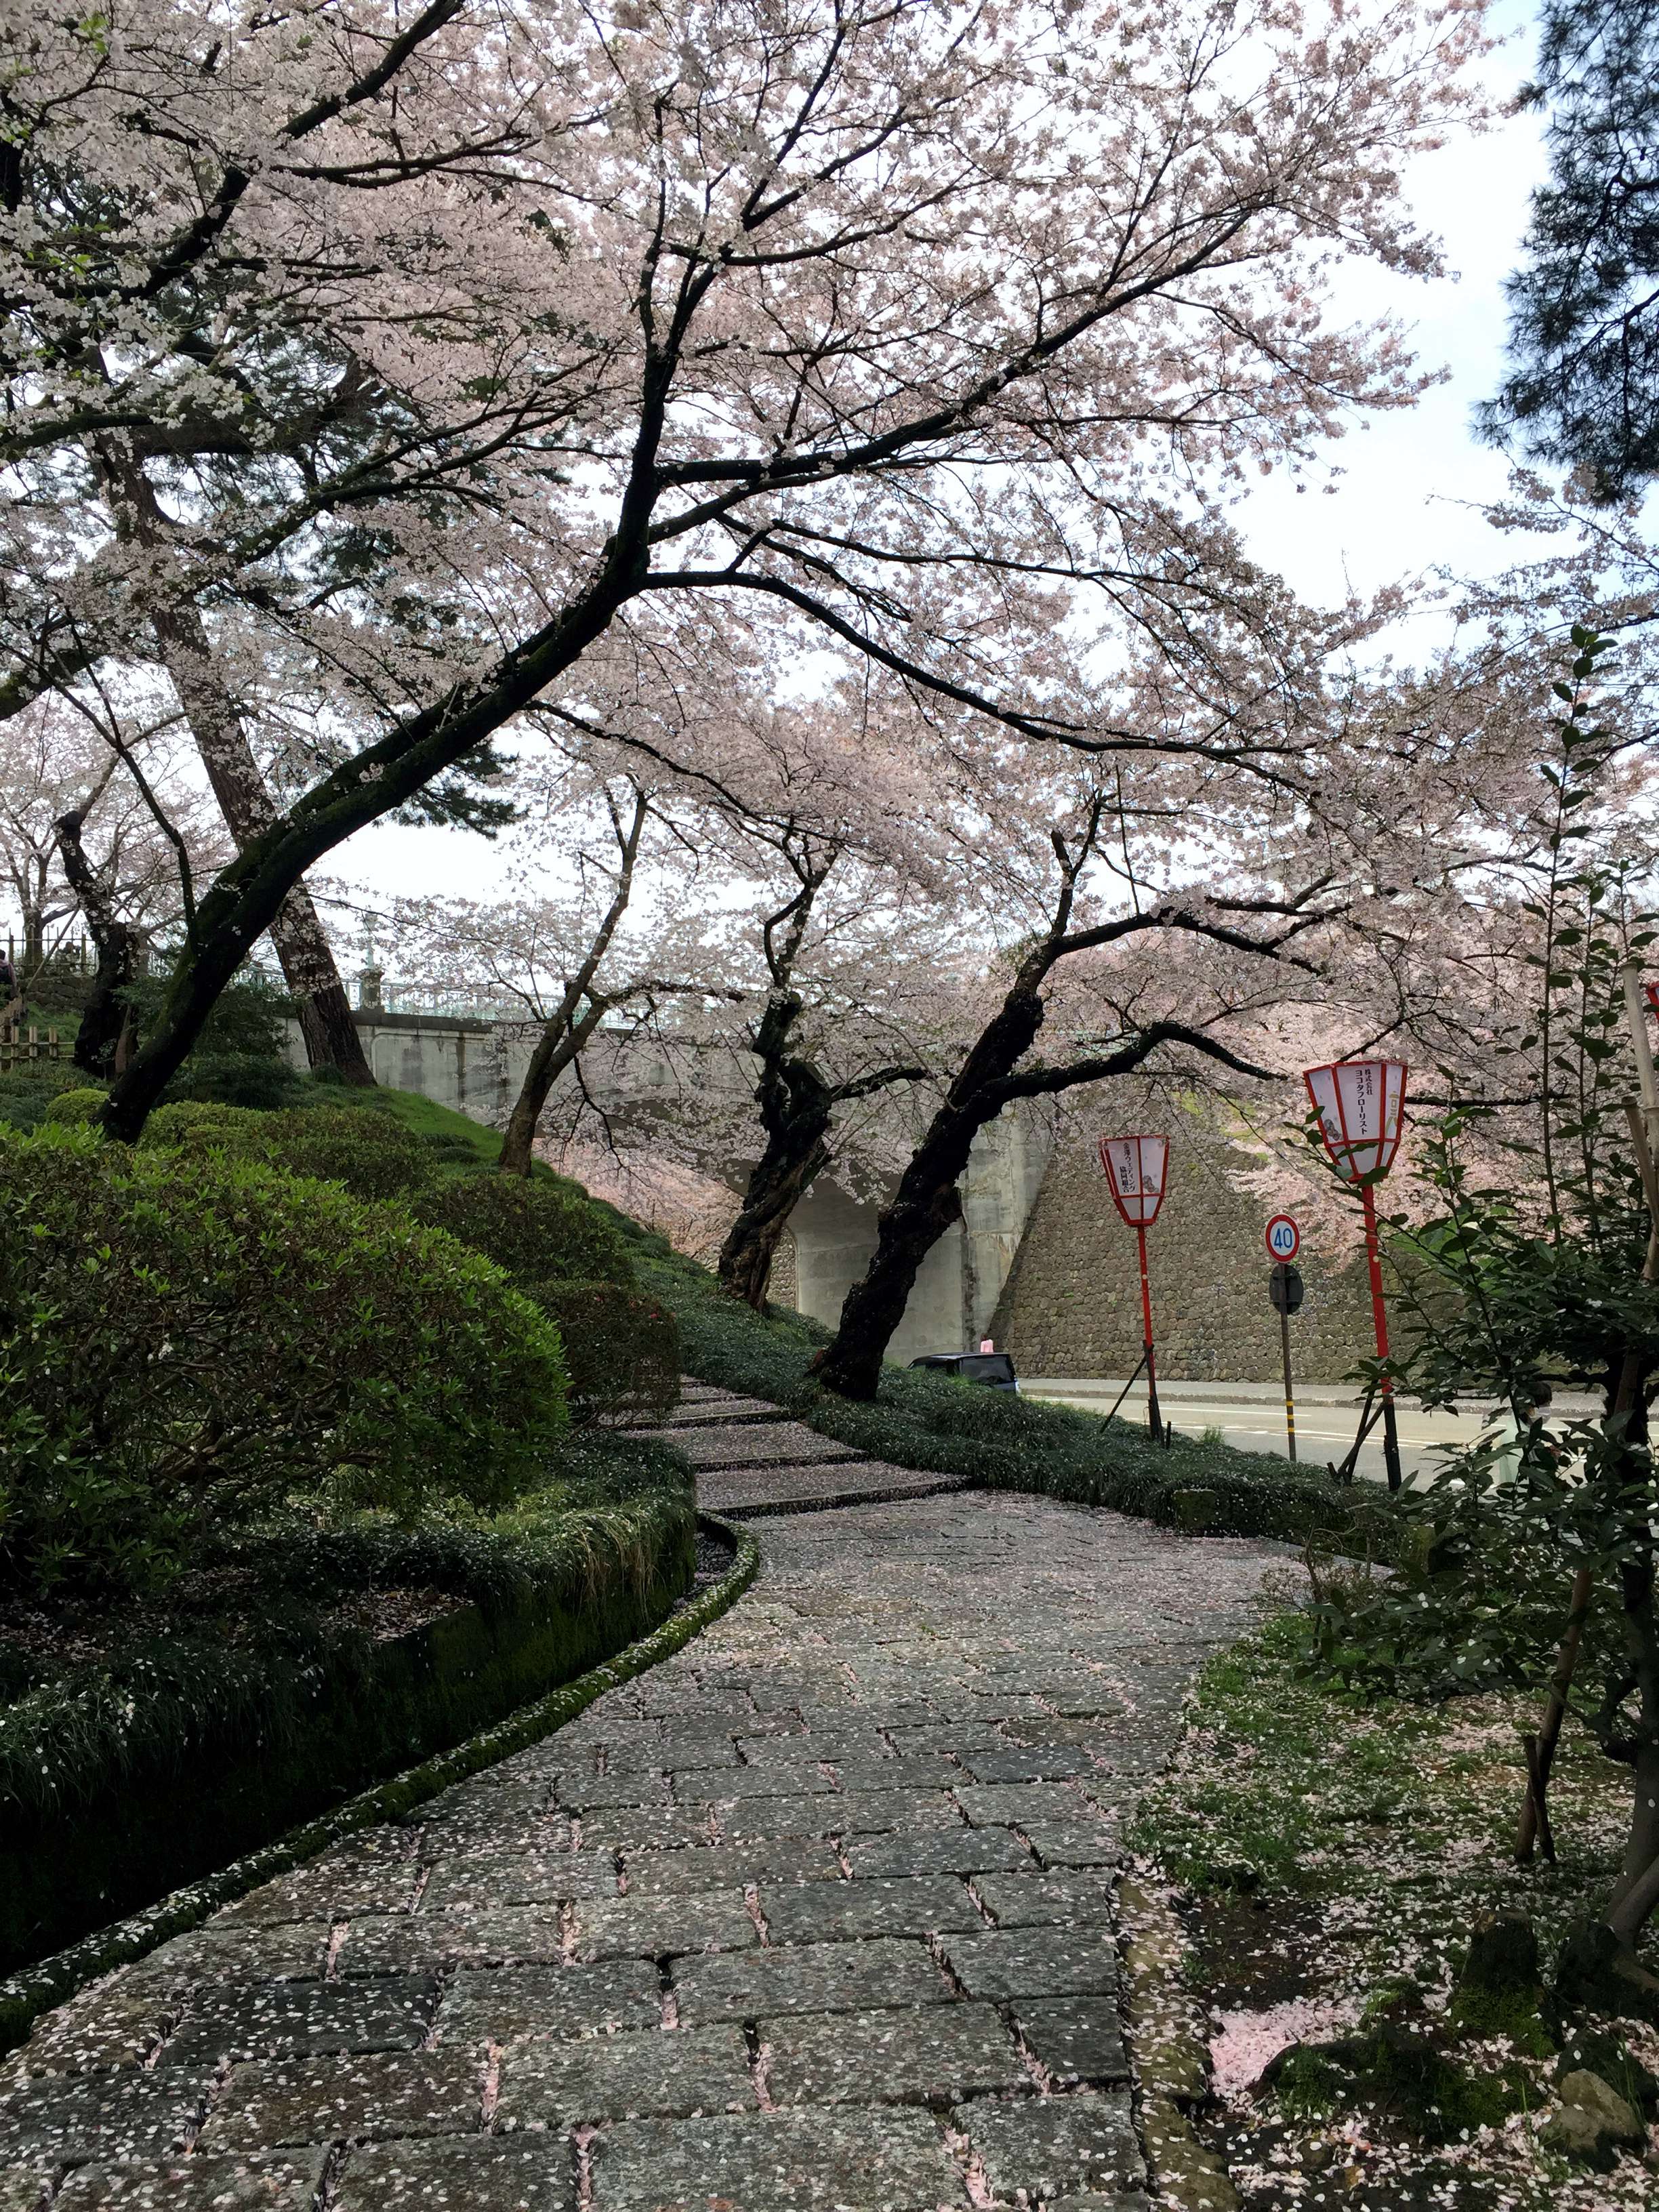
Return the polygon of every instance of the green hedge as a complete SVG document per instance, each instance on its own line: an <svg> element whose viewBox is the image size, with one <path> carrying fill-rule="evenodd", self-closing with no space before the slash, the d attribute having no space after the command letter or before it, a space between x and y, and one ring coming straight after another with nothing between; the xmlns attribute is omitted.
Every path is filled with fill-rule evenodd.
<svg viewBox="0 0 1659 2212"><path fill-rule="evenodd" d="M338 1189L204 1152L183 1174L176 1154L161 1146L129 1151L81 1129L51 1127L25 1136L0 1125L0 1588L41 1589L66 1579L143 1587L174 1571L203 1528L225 1517L258 1517L303 1494L325 1517L374 1506L410 1521L445 1500L494 1510L538 1482L565 1427L565 1376L556 1332L495 1269L392 1206L361 1206Z"/></svg>
<svg viewBox="0 0 1659 2212"><path fill-rule="evenodd" d="M642 1256L640 1276L672 1302L679 1320L686 1371L702 1382L777 1402L827 1437L898 1466L962 1476L977 1486L1037 1493L1114 1510L1196 1533L1261 1535L1297 1541L1318 1534L1391 1556L1397 1522L1387 1494L1369 1483L1346 1486L1273 1455L1242 1453L1221 1443L1178 1437L1170 1448L1154 1446L1143 1428L943 1376L933 1371L886 1366L876 1402L857 1404L821 1389L805 1374L809 1360L832 1332L804 1316L770 1308L763 1319L720 1291L712 1273L678 1256Z"/></svg>
<svg viewBox="0 0 1659 2212"><path fill-rule="evenodd" d="M552 1176L522 1178L492 1173L454 1176L410 1202L417 1218L480 1252L520 1285L602 1281L631 1287L635 1268L627 1241L577 1183Z"/></svg>
<svg viewBox="0 0 1659 2212"><path fill-rule="evenodd" d="M637 1294L612 1283L555 1282L527 1285L525 1291L557 1327L563 1347L573 1413L577 1420L661 1422L668 1417L679 1396L683 1353L677 1316L659 1299Z"/></svg>
<svg viewBox="0 0 1659 2212"><path fill-rule="evenodd" d="M143 1144L257 1162L295 1175L336 1183L365 1200L410 1200L429 1189L438 1179L439 1165L433 1148L390 1114L322 1103L265 1113L211 1103L184 1102L161 1106L153 1113L143 1133Z"/></svg>
<svg viewBox="0 0 1659 2212"><path fill-rule="evenodd" d="M371 1525L331 1534L290 1525L208 1542L165 1607L139 1607L105 1660L59 1679L19 1685L0 1714L0 1967L40 1954L222 1864L366 1785L463 1738L582 1671L655 1625L690 1585L695 1565L695 1509L689 1471L678 1454L619 1437L566 1443L555 1489L495 1527L400 1531ZM380 1589L441 1590L468 1601L424 1626L385 1642L330 1616L330 1607Z"/></svg>

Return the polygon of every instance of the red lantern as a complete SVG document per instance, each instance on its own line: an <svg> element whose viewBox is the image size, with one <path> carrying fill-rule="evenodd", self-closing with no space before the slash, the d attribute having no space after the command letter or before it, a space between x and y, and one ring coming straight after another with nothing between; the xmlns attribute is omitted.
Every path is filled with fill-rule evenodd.
<svg viewBox="0 0 1659 2212"><path fill-rule="evenodd" d="M1388 1361L1389 1344L1373 1188L1391 1168L1401 1138L1408 1069L1397 1061L1358 1060L1325 1065L1305 1071L1304 1080L1327 1152L1340 1175L1360 1188L1376 1351L1380 1361ZM1391 1379L1382 1378L1385 1467L1391 1492L1400 1490L1401 1480Z"/></svg>
<svg viewBox="0 0 1659 2212"><path fill-rule="evenodd" d="M1406 1064L1389 1060L1351 1060L1306 1070L1304 1079L1319 1121L1322 1137L1334 1164L1349 1182L1366 1186L1383 1177L1392 1164L1401 1138L1407 1073Z"/></svg>
<svg viewBox="0 0 1659 2212"><path fill-rule="evenodd" d="M1127 1224L1141 1229L1154 1223L1163 1200L1167 1163L1168 1139L1161 1135L1134 1135L1099 1139L1099 1156L1117 1209Z"/></svg>
<svg viewBox="0 0 1659 2212"><path fill-rule="evenodd" d="M1163 1433L1156 1389L1156 1373L1146 1231L1156 1219L1164 1196L1169 1140L1163 1135L1138 1134L1099 1139L1098 1153L1115 1206L1124 1221L1137 1231L1143 1316L1143 1362L1148 1372L1148 1429L1156 1442Z"/></svg>

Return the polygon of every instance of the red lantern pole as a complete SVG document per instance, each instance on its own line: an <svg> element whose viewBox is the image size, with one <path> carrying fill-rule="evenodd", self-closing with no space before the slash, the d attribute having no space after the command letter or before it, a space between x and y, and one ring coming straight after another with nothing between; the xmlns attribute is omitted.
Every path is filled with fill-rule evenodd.
<svg viewBox="0 0 1659 2212"><path fill-rule="evenodd" d="M1157 1392L1155 1356L1145 1224L1137 1224L1141 1300L1143 1310L1143 1340L1148 1385L1148 1413L1149 1431L1155 1443L1162 1439L1161 1417Z"/></svg>
<svg viewBox="0 0 1659 2212"><path fill-rule="evenodd" d="M1389 1352L1376 1214L1372 1185L1389 1170L1401 1139L1408 1070L1401 1061L1349 1060L1305 1070L1304 1079L1322 1141L1337 1170L1361 1192L1365 1247L1377 1358L1386 1366ZM1399 1492L1402 1484L1392 1380L1385 1371L1379 1379L1384 1433L1384 1460L1389 1491Z"/></svg>
<svg viewBox="0 0 1659 2212"><path fill-rule="evenodd" d="M1380 1263L1379 1239L1373 1189L1370 1184L1362 1185L1365 1247L1371 1299L1376 1352L1379 1360L1387 1363L1389 1354L1383 1284ZM1391 1378L1385 1371L1380 1382L1382 1407L1384 1463L1389 1491L1397 1492L1402 1486L1395 1410Z"/></svg>
<svg viewBox="0 0 1659 2212"><path fill-rule="evenodd" d="M1099 1158L1120 1217L1137 1232L1143 1328L1143 1361L1148 1374L1148 1428L1154 1443L1166 1440L1157 1395L1156 1370L1146 1230L1156 1220L1162 1204L1167 1177L1168 1139L1163 1135L1137 1134L1121 1138L1101 1138L1098 1146Z"/></svg>

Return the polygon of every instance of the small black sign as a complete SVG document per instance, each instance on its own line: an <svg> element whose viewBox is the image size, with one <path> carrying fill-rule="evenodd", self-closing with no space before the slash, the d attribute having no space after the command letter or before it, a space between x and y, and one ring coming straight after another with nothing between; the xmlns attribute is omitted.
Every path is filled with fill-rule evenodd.
<svg viewBox="0 0 1659 2212"><path fill-rule="evenodd" d="M1303 1279L1297 1268L1290 1263L1278 1263L1271 1269L1269 1279L1270 1299L1276 1311L1285 1315L1297 1313L1303 1302L1304 1292Z"/></svg>

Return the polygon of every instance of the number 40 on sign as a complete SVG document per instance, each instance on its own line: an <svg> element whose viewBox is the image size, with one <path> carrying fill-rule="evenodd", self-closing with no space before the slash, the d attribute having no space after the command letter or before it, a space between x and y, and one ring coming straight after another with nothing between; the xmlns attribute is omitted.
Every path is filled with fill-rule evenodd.
<svg viewBox="0 0 1659 2212"><path fill-rule="evenodd" d="M1265 1238L1267 1249L1277 1261L1288 1261L1295 1257L1300 1244L1300 1230L1294 1218L1285 1214L1273 1216L1267 1225Z"/></svg>

